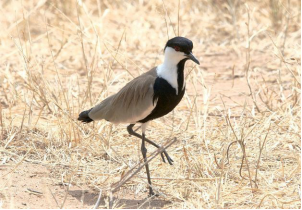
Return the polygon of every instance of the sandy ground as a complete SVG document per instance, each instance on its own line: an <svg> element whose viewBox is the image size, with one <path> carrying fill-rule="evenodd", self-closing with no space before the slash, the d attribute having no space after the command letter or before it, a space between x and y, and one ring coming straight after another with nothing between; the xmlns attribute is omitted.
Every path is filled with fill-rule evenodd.
<svg viewBox="0 0 302 210"><path fill-rule="evenodd" d="M47 167L26 162L22 162L13 172L11 172L12 168L8 165L0 168L1 174L11 173L5 177L2 180L1 186L6 188L8 193L4 197L2 193L0 198L7 202L1 208L32 209L55 209L61 207L62 204L65 198L64 208L75 208L79 209L88 208L93 208L100 193L86 186L76 187L78 186L71 186L66 194L66 187L53 183L53 179L48 176L50 176L50 172ZM125 208L161 208L164 206L169 204L169 202L158 198L146 201L144 195L138 196L124 192L122 193L125 196L114 197L114 201L118 198L119 202L118 206ZM100 207L105 206L105 202L109 200L106 196L101 199Z"/></svg>
<svg viewBox="0 0 302 210"><path fill-rule="evenodd" d="M99 194L97 190L87 186L70 186L68 190L66 186L63 186L58 178L52 176L52 167L42 165L24 161L19 165L15 165L13 160L7 160L5 165L1 165L0 170L0 174L4 175L0 184L1 188L5 188L6 194L0 194L0 198L4 201L1 208L32 208L36 209L43 208L59 208L64 203L64 208L91 208L94 206ZM215 55L203 56L201 60L201 65L205 70L205 81L211 89L211 93L210 104L213 106L218 105L222 105L220 96L222 97L227 107L231 107L234 113L240 112L241 107L236 109L236 104L243 104L247 97L248 93L248 89L242 69L236 69L233 76L232 69L234 65L243 68L244 62L236 60L236 56L227 53L219 54ZM147 190L142 194L136 194L123 187L119 192L114 195L114 200L117 204L116 207L131 208L169 208L171 202L160 196L152 199L147 198ZM101 200L100 207L108 205L109 196L104 195ZM193 88L192 84L187 84L187 91L191 93ZM257 65L262 65L258 61ZM180 161L174 158L174 161Z"/></svg>
<svg viewBox="0 0 302 210"><path fill-rule="evenodd" d="M122 1L89 1L79 8L79 20L75 1L40 1L3 1L0 19L1 28L9 28L0 33L0 121L1 125L0 160L0 208L36 209L43 208L92 208L98 199L99 191L120 180L123 175L140 160L140 140L128 136L125 126L120 125L113 128L105 121L87 125L80 124L75 120L79 112L118 90L132 78L131 74L136 76L151 68L163 58L162 50L166 37L166 24L171 24L164 17L163 1L136 1L129 3ZM301 4L293 1L282 1L283 20L278 16L271 16L272 5L263 1L247 1L251 9L250 36L252 43L251 47L250 84L262 111L256 112L245 76L247 45L247 6L241 1L225 1L221 0L197 1L181 1L181 33L194 41L194 54L202 64L192 70L193 62L187 62L185 71L187 78L186 95L173 113L151 122L146 135L161 145L175 137L179 140L167 150L175 162L174 166L162 163L158 155L150 164L153 184L161 195L153 199L148 198L145 170L141 171L113 194L113 207L130 208L301 208L301 126L300 122L301 64L301 35L299 19ZM242 151L239 145L233 144L230 154L230 163L224 166L226 149L241 133L245 141L250 168L244 163L240 174ZM177 1L166 1L175 30L177 25ZM103 191L99 208L108 208L110 193ZM279 53L284 45L284 61ZM230 2L239 2L238 7L232 6ZM170 37L174 33L169 25ZM149 152L155 151L153 147L148 147ZM89 78L93 82L90 90ZM65 96L69 97L70 103L66 101ZM274 24L282 24L275 29ZM87 67L86 58L91 66ZM88 96L91 90L91 102ZM227 115L231 118L227 124Z"/></svg>
<svg viewBox="0 0 302 210"><path fill-rule="evenodd" d="M98 198L99 192L86 186L71 186L67 192L65 187L57 180L52 177L49 167L24 161L19 165L15 166L11 160L7 164L0 167L1 174L5 175L1 182L1 187L6 188L7 194L0 196L5 201L2 208L59 208L66 198L63 208L92 208ZM214 104L220 101L219 94L223 94L231 98L224 97L228 106L233 107L234 103L233 100L241 104L245 97L240 97L243 93L247 93L248 89L245 82L244 74L237 72L233 80L231 68L237 60L231 61L226 54L216 54L218 55L204 56L201 60L201 65L209 75L205 77L207 81L212 87L212 94L211 103ZM169 208L170 202L161 197L156 198L151 200L147 198L147 192L138 196L124 189L113 198L118 200L118 206L125 208ZM105 206L105 201L108 202L109 197L103 196L100 206ZM187 91L192 92L192 84L187 84ZM31 190L39 192L37 193L31 191Z"/></svg>

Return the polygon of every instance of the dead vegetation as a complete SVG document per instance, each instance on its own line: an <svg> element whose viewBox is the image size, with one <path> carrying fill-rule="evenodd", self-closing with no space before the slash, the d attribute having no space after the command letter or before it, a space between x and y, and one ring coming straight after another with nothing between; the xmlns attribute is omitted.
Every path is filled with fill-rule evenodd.
<svg viewBox="0 0 302 210"><path fill-rule="evenodd" d="M100 207L153 208L300 208L301 148L301 58L301 2L292 0L242 1L237 0L179 1L158 0L146 1L74 1L44 0L22 1L5 0L0 3L0 50L0 129L0 208L90 208L94 206L101 190ZM130 80L160 63L163 59L162 50L166 40L178 34L190 38L194 43L194 53L201 61L200 67L188 62L186 70L187 92L181 103L171 114L152 122L146 135L163 146L177 137L177 142L167 149L174 162L174 166L162 163L160 156L156 156L151 163L151 175L156 191L161 195L156 198L147 198L145 171L140 171L125 182L130 170L137 170L141 156L139 151L140 143L137 139L128 135L124 125L114 126L104 121L84 125L76 121L79 112L92 106L118 90ZM113 183L122 186L115 192L111 194ZM153 147L148 147L149 155L156 152Z"/></svg>

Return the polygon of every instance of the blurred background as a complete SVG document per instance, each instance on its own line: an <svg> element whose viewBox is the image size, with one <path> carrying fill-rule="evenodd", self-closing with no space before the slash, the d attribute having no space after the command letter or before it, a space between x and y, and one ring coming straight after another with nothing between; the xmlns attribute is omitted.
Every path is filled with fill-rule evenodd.
<svg viewBox="0 0 302 210"><path fill-rule="evenodd" d="M301 201L301 163L301 103L301 0L243 0L178 0L125 1L91 0L84 1L34 0L2 0L0 4L0 124L1 128L0 135L0 208L92 208L97 200L100 188L103 192L100 207L107 208L111 185L120 181L122 176L140 161L140 141L128 135L124 125L115 125L102 121L87 125L79 123L76 119L81 110L90 108L117 91L133 78L158 65L163 61L163 50L167 40L176 36L185 36L194 42L193 53L200 60L201 66L186 62L186 93L182 101L174 111L165 117L153 121L147 131L147 136L163 146L175 137L179 140L167 150L174 161L174 166L162 163L159 155L151 163L151 175L156 191L160 196L154 199L147 198L146 172L141 171L114 193L114 208L301 208ZM155 150L150 146L150 153Z"/></svg>

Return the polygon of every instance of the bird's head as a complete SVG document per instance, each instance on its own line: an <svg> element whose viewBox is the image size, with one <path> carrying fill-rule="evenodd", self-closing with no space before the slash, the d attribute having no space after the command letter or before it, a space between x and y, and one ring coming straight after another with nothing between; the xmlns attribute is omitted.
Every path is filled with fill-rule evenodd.
<svg viewBox="0 0 302 210"><path fill-rule="evenodd" d="M175 37L167 41L164 51L165 51L165 57L174 63L174 62L177 63L182 60L185 59L189 59L198 64L199 65L200 63L192 53L193 45L192 41L184 37Z"/></svg>

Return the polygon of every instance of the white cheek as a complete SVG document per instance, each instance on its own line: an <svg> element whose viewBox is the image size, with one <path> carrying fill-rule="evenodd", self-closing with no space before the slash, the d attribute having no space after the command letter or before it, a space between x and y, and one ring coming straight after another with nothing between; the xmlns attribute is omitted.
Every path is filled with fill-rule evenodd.
<svg viewBox="0 0 302 210"><path fill-rule="evenodd" d="M185 54L184 53L179 51L175 51L173 48L169 47L167 47L165 51L165 56L167 56L169 60L174 61L179 61L185 58Z"/></svg>
<svg viewBox="0 0 302 210"><path fill-rule="evenodd" d="M175 53L176 55L174 56L181 60L185 58L185 54L183 52L179 52L175 51Z"/></svg>

